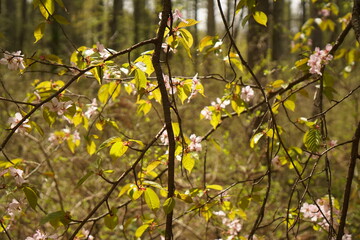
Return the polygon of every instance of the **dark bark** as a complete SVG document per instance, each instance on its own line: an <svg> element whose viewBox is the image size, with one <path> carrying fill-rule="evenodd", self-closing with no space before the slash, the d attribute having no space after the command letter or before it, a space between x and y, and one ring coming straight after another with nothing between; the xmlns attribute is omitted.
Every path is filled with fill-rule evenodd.
<svg viewBox="0 0 360 240"><path fill-rule="evenodd" d="M352 145L350 162L348 170L347 180L344 195L344 197L342 209L340 222L337 236L336 240L341 240L343 235L344 235L344 230L346 223L346 219L348 211L350 199L352 181L353 181L356 164L357 159L360 158L359 152L360 132L360 122L359 122L354 136Z"/></svg>
<svg viewBox="0 0 360 240"><path fill-rule="evenodd" d="M313 47L318 47L323 48L323 34L318 24L314 23L314 29L312 32L311 37L313 45ZM310 3L311 15L312 18L316 18L319 17L318 14L319 10L318 6L322 6L320 4L321 1L319 1L315 3Z"/></svg>
<svg viewBox="0 0 360 240"><path fill-rule="evenodd" d="M168 93L166 89L163 77L163 72L161 68L160 59L161 54L162 50L162 46L163 38L168 18L171 13L171 0L163 0L163 6L162 17L155 44L155 48L153 57L152 61L157 79L158 85L161 93L162 99L162 105L165 123L165 127L167 131L168 135L169 144L168 157L168 193L167 197L170 198L174 197L175 187L175 141L174 134L172 126L171 113L171 104L169 98ZM165 239L169 240L173 239L172 225L173 223L173 211L172 211L166 215Z"/></svg>
<svg viewBox="0 0 360 240"><path fill-rule="evenodd" d="M355 35L358 42L360 43L360 0L354 0L354 4L352 16L352 21L351 21L353 29L354 29Z"/></svg>
<svg viewBox="0 0 360 240"><path fill-rule="evenodd" d="M27 22L27 11L28 5L27 7L27 2L26 0L22 0L21 11L21 30L19 34L19 49L24 49L24 44L27 27L26 28Z"/></svg>
<svg viewBox="0 0 360 240"><path fill-rule="evenodd" d="M285 38L283 28L284 30L284 26L283 24L285 23L284 18L284 14L286 10L284 1L277 1L273 3L272 16L273 16L272 31L272 60L279 60L285 53L285 45L286 43L284 42Z"/></svg>
<svg viewBox="0 0 360 240"><path fill-rule="evenodd" d="M116 49L118 49L121 45L121 35L120 33L122 32L123 28L121 24L118 24L120 19L123 17L123 0L114 0L112 12L112 17L110 21L109 41L109 47Z"/></svg>
<svg viewBox="0 0 360 240"><path fill-rule="evenodd" d="M208 0L207 3L207 14L208 12L207 19L207 35L214 36L216 33L215 15L214 2L214 0Z"/></svg>

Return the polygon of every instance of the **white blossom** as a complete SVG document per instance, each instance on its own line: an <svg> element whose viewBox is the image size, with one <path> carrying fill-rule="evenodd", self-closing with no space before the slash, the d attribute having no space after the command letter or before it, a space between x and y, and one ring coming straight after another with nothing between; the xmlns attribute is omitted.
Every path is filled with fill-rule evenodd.
<svg viewBox="0 0 360 240"><path fill-rule="evenodd" d="M91 104L87 104L88 109L86 109L88 110L84 113L87 118L91 118L91 116L92 116L97 112L98 106L96 98L94 98Z"/></svg>
<svg viewBox="0 0 360 240"><path fill-rule="evenodd" d="M7 212L9 216L13 219L16 214L21 211L21 204L15 199L13 199L11 203L10 202L7 208Z"/></svg>
<svg viewBox="0 0 360 240"><path fill-rule="evenodd" d="M0 59L0 64L8 65L8 69L13 70L22 69L20 70L25 69L24 59L23 61L23 59L24 55L21 55L21 51L19 51L11 53L7 51L4 54L4 58Z"/></svg>
<svg viewBox="0 0 360 240"><path fill-rule="evenodd" d="M209 109L208 107L203 107L205 108L201 110L201 115L203 115L205 119L210 120L211 120L212 113Z"/></svg>
<svg viewBox="0 0 360 240"><path fill-rule="evenodd" d="M22 117L21 113L17 112L18 113L15 113L14 117L11 117L7 120L10 125L11 130L13 128L21 121L23 117ZM26 132L27 129L31 129L31 125L27 124L30 121L27 119L16 129L15 133L20 132L18 133L22 133Z"/></svg>
<svg viewBox="0 0 360 240"><path fill-rule="evenodd" d="M11 167L10 166L9 171L10 175L14 177L15 181L18 186L21 186L25 181L23 177L23 170Z"/></svg>
<svg viewBox="0 0 360 240"><path fill-rule="evenodd" d="M217 98L215 103L214 101L210 104L213 106L218 110L224 109L226 106L230 104L230 100L223 100L219 98Z"/></svg>

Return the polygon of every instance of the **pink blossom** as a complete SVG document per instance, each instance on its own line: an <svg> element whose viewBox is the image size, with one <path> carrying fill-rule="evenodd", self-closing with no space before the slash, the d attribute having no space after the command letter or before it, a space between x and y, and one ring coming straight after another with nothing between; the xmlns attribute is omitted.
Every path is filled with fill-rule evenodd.
<svg viewBox="0 0 360 240"><path fill-rule="evenodd" d="M87 104L88 108L86 112L85 111L85 115L87 118L91 118L91 116L92 116L97 112L98 106L96 98L94 98L91 104Z"/></svg>
<svg viewBox="0 0 360 240"><path fill-rule="evenodd" d="M8 65L8 69L13 70L22 69L20 70L25 69L24 59L23 61L23 59L24 55L21 55L21 51L10 53L7 50L4 54L4 58L0 59L0 64Z"/></svg>
<svg viewBox="0 0 360 240"><path fill-rule="evenodd" d="M11 125L10 126L11 129L15 127L22 119L23 118L21 114L18 112L16 112L14 117L10 117L8 121ZM30 121L27 119L16 129L15 133L20 132L18 133L23 133L27 131L25 130L31 129L31 125L27 124Z"/></svg>
<svg viewBox="0 0 360 240"><path fill-rule="evenodd" d="M57 239L59 238L56 234L49 236L43 233L39 230L36 230L36 232L32 237L28 237L24 240L42 240L53 239Z"/></svg>
<svg viewBox="0 0 360 240"><path fill-rule="evenodd" d="M9 171L10 175L14 177L15 181L18 186L21 186L25 181L23 177L23 170L11 167L10 166Z"/></svg>
<svg viewBox="0 0 360 240"><path fill-rule="evenodd" d="M105 48L104 45L98 42L96 43L97 49L98 51L101 57L101 58L105 59L109 57L113 54L117 52L116 51L111 49Z"/></svg>
<svg viewBox="0 0 360 240"><path fill-rule="evenodd" d="M350 234L345 234L342 236L342 240L352 240L352 235Z"/></svg>
<svg viewBox="0 0 360 240"><path fill-rule="evenodd" d="M168 145L169 143L168 135L167 130L164 130L160 137L160 141L161 141L163 145Z"/></svg>
<svg viewBox="0 0 360 240"><path fill-rule="evenodd" d="M325 9L322 9L319 11L319 15L326 18L327 17L329 17L331 12L330 11L329 9L323 8Z"/></svg>
<svg viewBox="0 0 360 240"><path fill-rule="evenodd" d="M203 115L205 119L210 120L211 120L212 112L210 111L208 107L206 107L202 110L201 111L201 115Z"/></svg>
<svg viewBox="0 0 360 240"><path fill-rule="evenodd" d="M198 73L196 73L194 77L192 79L191 93L188 98L188 101L187 102L189 103L191 99L195 96L196 96L196 94L200 91L197 88L197 87L200 83L200 79L198 79Z"/></svg>
<svg viewBox="0 0 360 240"><path fill-rule="evenodd" d="M175 22L179 19L181 21L185 23L188 23L183 17L181 12L179 12L181 11L177 9L176 8L172 14L172 18L173 22ZM171 24L171 18L169 17L167 22L167 26L170 26ZM161 21L162 17L162 12L160 12L159 14L159 18Z"/></svg>
<svg viewBox="0 0 360 240"><path fill-rule="evenodd" d="M64 115L65 111L69 108L70 108L73 103L72 101L63 102L59 101L56 97L52 99L51 102L44 104L44 107L48 107L51 112L56 112L59 116Z"/></svg>
<svg viewBox="0 0 360 240"><path fill-rule="evenodd" d="M181 83L179 79L173 78L172 77L171 82L169 76L164 74L163 73L163 77L166 89L168 90L170 94L175 94L177 91L177 85L181 85Z"/></svg>
<svg viewBox="0 0 360 240"><path fill-rule="evenodd" d="M245 101L245 102L249 102L254 96L254 92L252 88L249 86L244 87L246 88L242 88L241 93L241 99Z"/></svg>
<svg viewBox="0 0 360 240"><path fill-rule="evenodd" d="M277 168L281 167L282 165L280 159L278 155L276 155L272 160L272 164Z"/></svg>
<svg viewBox="0 0 360 240"><path fill-rule="evenodd" d="M21 211L21 204L15 199L14 198L10 204L9 204L7 208L7 212L12 219L13 219L16 214L17 213Z"/></svg>
<svg viewBox="0 0 360 240"><path fill-rule="evenodd" d="M195 134L192 134L190 137L191 142L188 149L190 150L188 151L193 151L200 152L202 150L202 146L201 143L202 139L199 135L197 138Z"/></svg>
<svg viewBox="0 0 360 240"><path fill-rule="evenodd" d="M332 46L331 44L327 44L324 50L320 50L320 48L316 47L315 50L315 52L310 56L307 64L310 68L309 72L312 74L315 74L322 75L321 69L323 65L328 64L333 58L333 57L330 53L329 55L330 50L331 52Z"/></svg>
<svg viewBox="0 0 360 240"><path fill-rule="evenodd" d="M329 145L329 147L333 147L337 145L338 140L330 140Z"/></svg>

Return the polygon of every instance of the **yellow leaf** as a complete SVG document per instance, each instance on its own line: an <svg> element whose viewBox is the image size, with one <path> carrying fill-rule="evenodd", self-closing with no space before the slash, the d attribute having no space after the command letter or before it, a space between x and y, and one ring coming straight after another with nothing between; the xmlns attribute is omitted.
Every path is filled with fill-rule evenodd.
<svg viewBox="0 0 360 240"><path fill-rule="evenodd" d="M267 16L264 12L260 11L255 11L257 12L253 13L254 20L258 23L262 25L267 26L267 20L268 20Z"/></svg>
<svg viewBox="0 0 360 240"><path fill-rule="evenodd" d="M295 101L290 100L287 100L284 102L284 106L288 109L294 112L295 110L295 106L296 106L294 102Z"/></svg>
<svg viewBox="0 0 360 240"><path fill-rule="evenodd" d="M34 35L35 39L36 39L34 43L38 42L39 40L43 38L44 35L45 23L40 23L37 27L34 32Z"/></svg>

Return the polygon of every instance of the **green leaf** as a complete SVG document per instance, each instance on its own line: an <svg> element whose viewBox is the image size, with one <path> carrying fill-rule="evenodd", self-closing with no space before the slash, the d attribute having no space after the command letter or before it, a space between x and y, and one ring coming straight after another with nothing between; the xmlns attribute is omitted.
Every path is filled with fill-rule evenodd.
<svg viewBox="0 0 360 240"><path fill-rule="evenodd" d="M38 197L36 193L32 188L28 187L25 187L24 186L23 191L25 194L31 208L35 209L37 205Z"/></svg>
<svg viewBox="0 0 360 240"><path fill-rule="evenodd" d="M186 155L185 153L183 159L182 163L184 168L190 173L195 165L195 160L192 156L192 154L188 153Z"/></svg>
<svg viewBox="0 0 360 240"><path fill-rule="evenodd" d="M167 214L168 214L173 211L173 210L175 206L175 200L172 198L168 198L168 200L167 198L163 204L163 209L166 215Z"/></svg>
<svg viewBox="0 0 360 240"><path fill-rule="evenodd" d="M98 91L98 98L100 102L104 104L108 101L109 95L109 84L103 84Z"/></svg>
<svg viewBox="0 0 360 240"><path fill-rule="evenodd" d="M264 134L265 133L261 132L256 134L251 138L250 143L250 147L253 148L254 148L254 147L258 142Z"/></svg>
<svg viewBox="0 0 360 240"><path fill-rule="evenodd" d="M67 217L67 213L61 210L59 211L53 212L48 214L44 217L41 219L40 224L43 225L48 222L55 228L59 227L60 223L62 223L65 227L70 221Z"/></svg>
<svg viewBox="0 0 360 240"><path fill-rule="evenodd" d="M118 82L114 81L109 83L109 87L108 90L111 97L113 101L120 95L121 90L121 86Z"/></svg>
<svg viewBox="0 0 360 240"><path fill-rule="evenodd" d="M93 140L89 140L87 143L87 151L89 155L94 155L92 154L96 153L96 145L94 141Z"/></svg>
<svg viewBox="0 0 360 240"><path fill-rule="evenodd" d="M192 48L191 47L193 44L193 40L194 42L192 34L187 30L185 29L181 29L179 30L181 37L182 35L182 39L183 39L185 44L186 44L188 48Z"/></svg>
<svg viewBox="0 0 360 240"><path fill-rule="evenodd" d="M121 142L122 141L120 137L112 137L106 140L101 144L100 145L98 150L96 151L98 152L103 149L110 146L115 143L117 142Z"/></svg>
<svg viewBox="0 0 360 240"><path fill-rule="evenodd" d="M306 148L311 152L317 152L321 142L321 134L319 130L314 128L310 128L305 134L303 138L303 142L304 142Z"/></svg>
<svg viewBox="0 0 360 240"><path fill-rule="evenodd" d="M181 21L178 25L177 28L179 28L191 26L196 24L200 22L193 19L186 19L186 22Z"/></svg>
<svg viewBox="0 0 360 240"><path fill-rule="evenodd" d="M146 188L145 193L145 201L148 206L151 210L156 210L160 208L160 202L159 198L155 192L155 191L150 188Z"/></svg>
<svg viewBox="0 0 360 240"><path fill-rule="evenodd" d="M45 23L40 23L36 28L34 31L35 42L33 43L35 43L42 39L44 35L45 25Z"/></svg>
<svg viewBox="0 0 360 240"><path fill-rule="evenodd" d="M64 4L62 0L56 0L56 1L60 7L65 8Z"/></svg>
<svg viewBox="0 0 360 240"><path fill-rule="evenodd" d="M69 22L66 18L61 15L56 14L54 15L53 16L57 23L58 22L60 24L66 25L70 23Z"/></svg>
<svg viewBox="0 0 360 240"><path fill-rule="evenodd" d="M57 114L54 112L49 111L48 107L44 107L43 110L43 117L45 120L49 125L51 127L56 120Z"/></svg>
<svg viewBox="0 0 360 240"><path fill-rule="evenodd" d="M223 188L221 185L208 185L207 184L206 189L212 189L220 191L224 189Z"/></svg>
<svg viewBox="0 0 360 240"><path fill-rule="evenodd" d="M48 19L50 15L54 14L55 8L54 0L42 0L39 5L39 7L41 14L45 17L43 18Z"/></svg>
<svg viewBox="0 0 360 240"><path fill-rule="evenodd" d="M112 230L117 226L118 222L118 216L116 214L112 213L105 216L104 221L105 226L111 230Z"/></svg>
<svg viewBox="0 0 360 240"><path fill-rule="evenodd" d="M211 46L213 45L213 41L214 37L210 36L204 36L206 37L202 38L199 44L199 52L202 52L205 47Z"/></svg>
<svg viewBox="0 0 360 240"><path fill-rule="evenodd" d="M147 85L147 79L145 73L138 68L136 68L135 73L135 84L137 89L139 90L143 88L145 89Z"/></svg>
<svg viewBox="0 0 360 240"><path fill-rule="evenodd" d="M257 12L253 13L254 20L258 23L262 25L267 26L267 22L268 20L267 16L264 12L260 11L255 11Z"/></svg>
<svg viewBox="0 0 360 240"><path fill-rule="evenodd" d="M110 151L110 156L114 159L116 159L120 157L125 154L128 148L129 147L123 144L125 143L120 141L115 143L114 143L111 148Z"/></svg>
<svg viewBox="0 0 360 240"><path fill-rule="evenodd" d="M143 234L148 228L150 226L149 224L145 224L143 225L138 228L137 229L135 232L135 237L140 238Z"/></svg>
<svg viewBox="0 0 360 240"><path fill-rule="evenodd" d="M287 100L284 102L284 106L288 109L294 112L295 110L295 106L296 108L295 102L292 100Z"/></svg>
<svg viewBox="0 0 360 240"><path fill-rule="evenodd" d="M80 179L76 185L76 187L78 187L82 185L90 176L94 175L94 172L92 171L88 172L87 173L87 174Z"/></svg>
<svg viewBox="0 0 360 240"><path fill-rule="evenodd" d="M136 200L141 197L142 193L143 195L144 190L140 189L140 191L135 184L130 190L129 188L128 194L131 198L131 199L135 201Z"/></svg>
<svg viewBox="0 0 360 240"><path fill-rule="evenodd" d="M102 84L103 72L103 71L101 66L97 66L93 68L90 71L98 82L100 86Z"/></svg>
<svg viewBox="0 0 360 240"><path fill-rule="evenodd" d="M180 132L180 130L179 123L175 122L173 122L172 125L173 130L175 137L179 136Z"/></svg>

